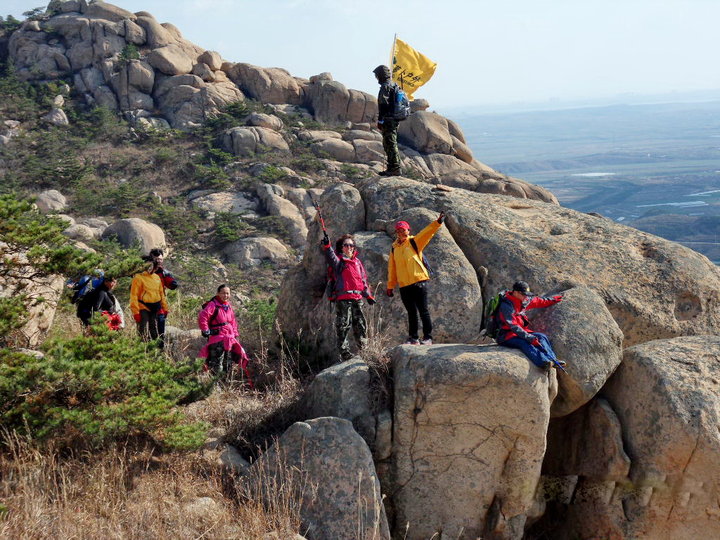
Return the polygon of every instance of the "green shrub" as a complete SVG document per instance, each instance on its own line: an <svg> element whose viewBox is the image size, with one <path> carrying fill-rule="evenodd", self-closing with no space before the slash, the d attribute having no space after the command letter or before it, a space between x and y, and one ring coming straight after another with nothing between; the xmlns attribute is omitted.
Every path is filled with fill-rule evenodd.
<svg viewBox="0 0 720 540"><path fill-rule="evenodd" d="M243 319L247 319L248 322L268 335L272 332L277 309L277 304L274 298L262 299L250 300L245 307L245 313Z"/></svg>
<svg viewBox="0 0 720 540"><path fill-rule="evenodd" d="M202 444L205 426L198 424L187 424L175 405L201 398L208 390L196 379L202 363L179 365L171 364L155 346L110 330L100 321L92 327L92 335L53 340L45 344L46 356L42 359L6 350L0 351L0 420L5 427L26 434L39 443L52 443L54 447L101 446L135 437L149 437L168 448L196 448Z"/></svg>
<svg viewBox="0 0 720 540"><path fill-rule="evenodd" d="M287 173L286 173L278 167L273 165L268 165L258 174L257 178L263 182L268 183L276 183L287 176Z"/></svg>
<svg viewBox="0 0 720 540"><path fill-rule="evenodd" d="M224 212L216 214L215 221L215 236L216 240L222 243L236 241L244 237L254 229L237 214Z"/></svg>

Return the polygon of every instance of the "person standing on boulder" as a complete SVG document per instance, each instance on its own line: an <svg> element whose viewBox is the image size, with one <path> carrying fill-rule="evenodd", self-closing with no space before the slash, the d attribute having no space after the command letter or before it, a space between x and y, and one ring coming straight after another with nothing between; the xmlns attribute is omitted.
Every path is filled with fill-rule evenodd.
<svg viewBox="0 0 720 540"><path fill-rule="evenodd" d="M162 249L158 248L155 248L150 251L149 255L152 259L154 264L154 271L160 278L163 285L164 289L174 290L178 288L178 282L170 272L164 268L164 254ZM162 310L158 313L157 320L158 331L159 335L164 336L165 333L166 319L169 312Z"/></svg>
<svg viewBox="0 0 720 540"><path fill-rule="evenodd" d="M377 100L378 106L378 116L377 127L381 131L383 140L383 146L387 159L387 167L385 171L378 173L382 176L397 176L401 175L400 161L400 156L397 144L398 121L393 116L396 83L392 83L391 72L388 66L380 65L373 70L380 87Z"/></svg>
<svg viewBox="0 0 720 540"><path fill-rule="evenodd" d="M405 344L416 344L428 345L432 344L432 322L428 307L428 283L430 275L423 257L423 250L442 225L445 215L442 211L436 220L428 225L415 236L410 236L410 225L404 221L398 221L395 226L396 238L392 245L388 263L387 296L392 297L394 287L398 284L402 302L408 314L408 330L409 337ZM422 322L423 332L423 338L419 341L418 326L418 311Z"/></svg>
<svg viewBox="0 0 720 540"><path fill-rule="evenodd" d="M358 257L358 253L354 238L351 234L344 234L335 242L335 250L331 249L329 239L326 234L321 242L321 247L325 255L327 263L332 270L334 278L334 286L328 297L335 301L336 311L336 325L337 345L341 362L352 358L348 337L352 327L357 346L361 349L367 344L367 325L362 306L362 299L366 298L369 305L375 304L375 300L370 289L364 265Z"/></svg>
<svg viewBox="0 0 720 540"><path fill-rule="evenodd" d="M163 339L164 335L159 332L158 316L161 312L168 313L168 307L165 294L165 289L159 276L155 271L155 265L151 256L143 257L147 264L144 271L134 276L131 284L130 297L130 308L138 327L138 331L141 337L145 341L160 339L160 349L164 346Z"/></svg>
<svg viewBox="0 0 720 540"><path fill-rule="evenodd" d="M565 362L557 359L549 340L545 334L533 331L529 327L529 322L525 314L527 310L552 306L562 300L562 295L556 295L552 297L541 297L532 295L529 285L523 281L519 281L513 284L512 290L507 291L501 300L497 312L498 328L497 343L502 346L519 349L537 366L541 368L550 368L556 362L561 366L565 366Z"/></svg>

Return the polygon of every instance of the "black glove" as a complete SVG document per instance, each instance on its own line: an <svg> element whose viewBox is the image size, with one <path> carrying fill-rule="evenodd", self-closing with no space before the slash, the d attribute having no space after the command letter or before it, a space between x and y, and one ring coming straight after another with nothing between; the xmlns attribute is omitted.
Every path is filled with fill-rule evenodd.
<svg viewBox="0 0 720 540"><path fill-rule="evenodd" d="M371 297L368 297L367 300L368 304L371 306L375 304L376 302L375 298Z"/></svg>
<svg viewBox="0 0 720 540"><path fill-rule="evenodd" d="M321 241L321 246L325 247L325 248L329 246L330 245L330 241L328 236L326 234Z"/></svg>
<svg viewBox="0 0 720 540"><path fill-rule="evenodd" d="M203 337L208 338L211 336L211 331L209 330L202 330L201 334L202 334Z"/></svg>
<svg viewBox="0 0 720 540"><path fill-rule="evenodd" d="M439 224L443 224L445 217L445 213L441 211L438 218L437 217L437 221Z"/></svg>

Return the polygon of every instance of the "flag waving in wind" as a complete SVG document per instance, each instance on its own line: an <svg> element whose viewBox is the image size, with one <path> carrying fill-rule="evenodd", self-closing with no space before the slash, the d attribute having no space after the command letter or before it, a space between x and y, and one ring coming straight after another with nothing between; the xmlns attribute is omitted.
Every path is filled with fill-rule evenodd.
<svg viewBox="0 0 720 540"><path fill-rule="evenodd" d="M430 79L436 70L437 64L405 43L396 36L393 44L391 69L392 71L392 79L404 90L407 95L409 100L414 100L413 93Z"/></svg>

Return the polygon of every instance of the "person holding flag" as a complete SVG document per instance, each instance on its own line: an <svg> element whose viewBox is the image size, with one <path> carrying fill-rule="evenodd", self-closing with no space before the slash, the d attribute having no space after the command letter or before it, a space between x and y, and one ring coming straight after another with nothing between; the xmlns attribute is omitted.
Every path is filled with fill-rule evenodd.
<svg viewBox="0 0 720 540"><path fill-rule="evenodd" d="M382 65L376 67L373 71L380 86L377 100L378 104L378 120L377 125L382 134L383 140L383 146L387 159L387 169L379 174L382 176L396 176L402 173L400 166L400 156L397 143L398 122L408 117L410 110L409 101L414 99L413 93L430 79L434 73L437 65L428 58L415 50L406 43L395 36L391 55L392 63L392 71L388 66Z"/></svg>

